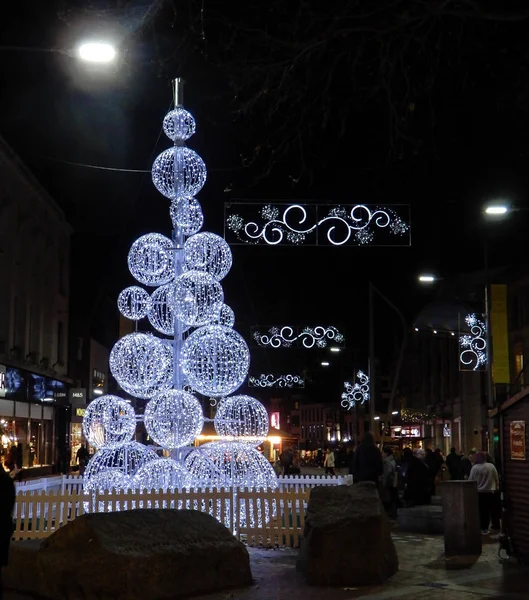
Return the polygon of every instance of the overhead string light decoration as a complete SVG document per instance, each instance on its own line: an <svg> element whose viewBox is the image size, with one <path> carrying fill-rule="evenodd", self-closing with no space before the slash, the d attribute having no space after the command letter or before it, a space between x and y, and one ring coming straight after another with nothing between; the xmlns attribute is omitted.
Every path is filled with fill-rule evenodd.
<svg viewBox="0 0 529 600"><path fill-rule="evenodd" d="M369 377L363 371L359 370L356 376L358 381L353 384L349 382L344 382L345 391L341 394L341 405L343 408L352 409L358 404L364 404L368 402L370 397L369 382Z"/></svg>
<svg viewBox="0 0 529 600"><path fill-rule="evenodd" d="M268 329L267 333L263 334L256 327L253 333L253 337L259 346L274 348L287 347L302 347L306 349L319 348L325 348L330 341L337 346L341 346L345 343L345 338L343 334L339 332L337 328L333 326L326 327L322 326L295 328L297 327L287 326L279 327L275 326Z"/></svg>
<svg viewBox="0 0 529 600"><path fill-rule="evenodd" d="M114 396L104 396L88 404L83 424L85 438L97 449L84 474L84 489L87 494L111 490L172 490L205 485L277 487L277 479L269 463L256 448L268 435L268 415L259 400L243 395L230 397L248 377L250 354L246 342L233 328L236 316L225 303L221 281L233 266L231 249L224 239L212 233L200 232L204 219L201 206L195 197L206 181L206 167L199 155L184 144L195 133L196 124L192 115L182 107L182 86L179 79L175 83L175 108L166 115L162 129L175 144L156 158L151 170L154 186L171 202L169 211L174 230L171 237L156 233L146 233L132 244L127 259L130 272L137 282L151 289L147 290L137 285L127 287L118 296L118 309L124 317L137 322L143 320L160 336L138 330L119 339L110 352L110 370L120 387L132 396L146 401L144 409L140 406L136 413L128 400ZM214 425L226 441L220 446L194 449L193 444L203 430L204 420L202 405L196 393L221 402ZM137 422L142 422L154 445L148 447L133 441ZM197 327L191 334L185 333L192 327ZM95 505L87 501L88 510Z"/></svg>

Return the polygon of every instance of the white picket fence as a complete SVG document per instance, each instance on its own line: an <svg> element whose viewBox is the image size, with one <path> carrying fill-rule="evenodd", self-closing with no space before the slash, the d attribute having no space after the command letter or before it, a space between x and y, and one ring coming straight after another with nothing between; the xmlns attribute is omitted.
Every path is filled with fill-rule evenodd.
<svg viewBox="0 0 529 600"><path fill-rule="evenodd" d="M83 487L83 478L78 475L58 475L18 482L15 483L17 494L34 494L42 492L52 492L57 493L74 492L81 492ZM304 491L316 486L349 485L353 484L353 475L347 475L343 476L294 475L277 477L280 491Z"/></svg>

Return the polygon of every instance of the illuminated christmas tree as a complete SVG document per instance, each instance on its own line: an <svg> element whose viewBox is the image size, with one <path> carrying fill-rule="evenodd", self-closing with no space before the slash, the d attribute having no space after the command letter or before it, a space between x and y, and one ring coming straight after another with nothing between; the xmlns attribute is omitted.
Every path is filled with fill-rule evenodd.
<svg viewBox="0 0 529 600"><path fill-rule="evenodd" d="M234 313L224 302L222 280L232 267L231 249L222 237L202 231L203 217L201 206L195 197L206 182L206 167L200 156L184 144L195 133L195 119L182 106L182 84L178 79L175 83L175 107L163 120L163 130L175 145L156 157L152 170L153 184L169 200L173 230L171 238L158 233L145 234L133 243L128 255L128 267L134 279L153 291L134 285L119 293L118 306L122 316L138 322L146 319L157 333L137 331L119 339L110 353L110 370L121 388L130 395L145 401L144 415L136 414L129 400L107 395L94 400L87 408L83 424L85 438L98 449L85 470L85 492L113 489L178 489L183 487L218 486L277 487L277 479L270 464L256 448L267 438L268 416L263 404L247 395L231 395L242 385L248 374L250 358L248 347L241 335L233 329ZM198 393L219 402L214 423L219 440L195 448L193 443L202 430L205 420ZM148 434L158 446L145 446L133 440L138 420L142 421ZM157 451L165 450L169 456L161 457Z"/></svg>

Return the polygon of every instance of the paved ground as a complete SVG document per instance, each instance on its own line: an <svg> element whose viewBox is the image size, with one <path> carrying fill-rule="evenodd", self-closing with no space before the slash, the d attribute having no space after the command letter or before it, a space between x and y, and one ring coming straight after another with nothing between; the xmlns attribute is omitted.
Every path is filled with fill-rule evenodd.
<svg viewBox="0 0 529 600"><path fill-rule="evenodd" d="M400 598L407 600L526 600L529 596L529 570L523 570L517 566L500 564L496 537L486 538L482 555L478 557L445 559L443 555L443 536L426 536L414 534L394 533L394 539L399 557L400 571L383 586L352 588L316 588L308 586L295 568L297 551L289 549L266 550L262 549L249 549L255 583L251 588L230 590L220 593L203 596L195 600L354 600L358 599L385 600ZM5 600L33 600L28 597L6 593Z"/></svg>

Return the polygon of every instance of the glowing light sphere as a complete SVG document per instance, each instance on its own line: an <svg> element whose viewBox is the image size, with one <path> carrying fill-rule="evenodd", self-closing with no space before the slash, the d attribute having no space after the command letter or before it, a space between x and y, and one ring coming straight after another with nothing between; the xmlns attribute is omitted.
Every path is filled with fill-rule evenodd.
<svg viewBox="0 0 529 600"><path fill-rule="evenodd" d="M174 284L167 284L156 289L151 296L151 303L148 314L149 321L154 328L161 333L167 335L174 335L175 328L174 307ZM184 325L181 330L184 333L189 327Z"/></svg>
<svg viewBox="0 0 529 600"><path fill-rule="evenodd" d="M152 449L137 442L132 441L130 442L111 444L97 452L90 460L85 470L83 486L85 490L90 488L90 482L96 476L108 472L118 472L124 477L124 487L128 487L137 471L146 463L158 459L157 454Z"/></svg>
<svg viewBox="0 0 529 600"><path fill-rule="evenodd" d="M170 209L170 215L175 230L180 227L185 235L192 235L196 233L202 228L204 221L202 210L198 201L194 198L190 196L186 196L172 201Z"/></svg>
<svg viewBox="0 0 529 600"><path fill-rule="evenodd" d="M228 327L217 325L210 325L194 330L184 342L182 349L181 369L187 378L189 385L203 395L215 397L229 395L241 386L248 373L250 358L249 350L245 341L239 333Z"/></svg>
<svg viewBox="0 0 529 600"><path fill-rule="evenodd" d="M191 326L201 326L213 322L221 310L223 302L223 292L222 287L211 275L198 271L187 271L175 279L174 294L174 311L177 318L185 324Z"/></svg>
<svg viewBox="0 0 529 600"><path fill-rule="evenodd" d="M159 458L143 465L137 472L130 485L131 489L142 490L161 490L165 491L170 490L180 490L183 488L188 488L192 485L191 475L181 464L170 458Z"/></svg>
<svg viewBox="0 0 529 600"><path fill-rule="evenodd" d="M198 488L205 488L214 487L219 489L226 486L226 479L222 470L205 454L201 452L202 446L193 450L187 454L184 460L184 465L190 476L193 483L193 487Z"/></svg>
<svg viewBox="0 0 529 600"><path fill-rule="evenodd" d="M209 232L203 232L192 236L185 242L184 249L184 270L193 270L205 272L209 274L214 278L219 281L225 277L229 271L232 265L232 255L231 250L228 244L224 239L217 235Z"/></svg>
<svg viewBox="0 0 529 600"><path fill-rule="evenodd" d="M154 336L142 333L131 333L118 340L111 351L109 364L112 374L120 386L128 392L139 397L144 390L161 385L166 380L172 364L172 348Z"/></svg>
<svg viewBox="0 0 529 600"><path fill-rule="evenodd" d="M86 476L83 481L83 491L85 494L96 493L103 493L111 491L120 491L128 489L129 485L129 480L120 470L114 469L107 469L109 470L102 471L91 477L87 481ZM86 512L90 512L87 509Z"/></svg>
<svg viewBox="0 0 529 600"><path fill-rule="evenodd" d="M219 314L215 322L216 323L228 327L233 327L235 323L235 315L232 309L227 304L223 304Z"/></svg>
<svg viewBox="0 0 529 600"><path fill-rule="evenodd" d="M151 233L141 237L133 243L128 255L128 263L129 269L134 278L145 285L150 286L158 286L170 282L174 277L174 244L168 237L155 233Z"/></svg>
<svg viewBox="0 0 529 600"><path fill-rule="evenodd" d="M229 397L223 399L218 406L214 421L215 429L218 435L224 437L236 437L238 442L251 444L257 446L264 442L268 434L269 426L268 414L264 406L259 400L247 395L238 395Z"/></svg>
<svg viewBox="0 0 529 600"><path fill-rule="evenodd" d="M171 200L188 195L192 196L199 192L205 184L207 173L205 164L201 157L194 151L184 146L176 146L163 151L155 160L152 167L152 181L159 192Z"/></svg>
<svg viewBox="0 0 529 600"><path fill-rule="evenodd" d="M188 111L181 107L176 107L166 115L163 121L163 129L168 138L174 141L186 141L196 132L196 123L194 117Z"/></svg>
<svg viewBox="0 0 529 600"><path fill-rule="evenodd" d="M193 442L203 429L204 418L201 405L195 397L188 392L172 389L157 394L147 403L144 416L144 424L147 431L153 440L166 449L174 449L188 445Z"/></svg>
<svg viewBox="0 0 529 600"><path fill-rule="evenodd" d="M118 297L118 311L125 317L132 320L139 320L147 316L151 303L151 299L147 291L137 286L130 286L121 291Z"/></svg>
<svg viewBox="0 0 529 600"><path fill-rule="evenodd" d="M270 462L256 449L245 443L233 442L211 442L200 446L199 451L213 463L218 471L222 473L222 486L227 487L247 487L255 489L262 488L278 488L277 477Z"/></svg>
<svg viewBox="0 0 529 600"><path fill-rule="evenodd" d="M110 395L104 395L94 400L88 404L83 420L83 432L85 437L92 446L100 448L112 443L118 443L132 440L136 429L136 416L133 408L129 402L116 396Z"/></svg>

